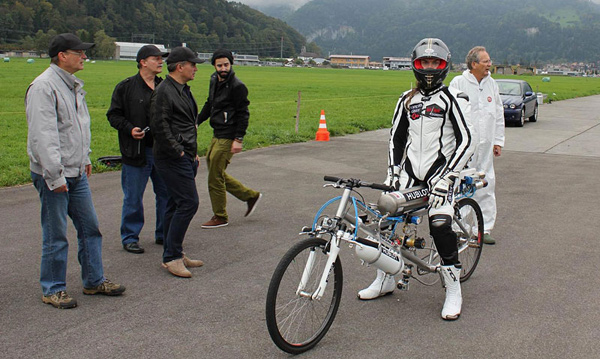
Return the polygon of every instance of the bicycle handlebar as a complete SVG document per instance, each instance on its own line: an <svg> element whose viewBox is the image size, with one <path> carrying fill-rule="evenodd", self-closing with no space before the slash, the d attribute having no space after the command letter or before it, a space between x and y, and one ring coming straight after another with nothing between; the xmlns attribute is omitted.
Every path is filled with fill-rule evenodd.
<svg viewBox="0 0 600 359"><path fill-rule="evenodd" d="M394 188L383 184L373 183L362 181L358 179L354 179L352 178L348 179L331 176L324 176L324 180L326 181L340 183L348 184L352 187L367 187L380 190L387 191L394 191Z"/></svg>

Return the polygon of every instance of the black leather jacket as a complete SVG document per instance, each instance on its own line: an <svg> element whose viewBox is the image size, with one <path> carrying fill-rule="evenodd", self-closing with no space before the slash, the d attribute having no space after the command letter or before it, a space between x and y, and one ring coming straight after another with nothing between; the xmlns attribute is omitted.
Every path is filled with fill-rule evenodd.
<svg viewBox="0 0 600 359"><path fill-rule="evenodd" d="M143 139L137 140L132 137L131 132L134 127L138 127L142 129L149 125L149 118L150 98L153 91L145 82L139 73L134 76L128 78L120 82L115 88L112 95L111 104L107 114L108 120L112 127L118 130L119 145L123 163L128 165L137 166L143 166L146 161L144 148L153 146L153 138L151 132L147 132ZM155 76L155 88L163 80Z"/></svg>
<svg viewBox="0 0 600 359"><path fill-rule="evenodd" d="M168 75L165 80L156 88L151 97L150 116L150 125L154 138L154 142L153 153L156 159L174 159L180 157L182 151L194 159L197 153L197 132L196 121L198 110L197 105L191 93L189 86L180 84Z"/></svg>
<svg viewBox="0 0 600 359"><path fill-rule="evenodd" d="M209 90L209 96L198 117L198 124L200 124L210 117L210 124L214 132L214 137L227 139L242 138L245 136L248 125L249 117L249 109L248 90L244 83L236 77L232 69L226 81L218 82L218 75L216 72L211 76Z"/></svg>

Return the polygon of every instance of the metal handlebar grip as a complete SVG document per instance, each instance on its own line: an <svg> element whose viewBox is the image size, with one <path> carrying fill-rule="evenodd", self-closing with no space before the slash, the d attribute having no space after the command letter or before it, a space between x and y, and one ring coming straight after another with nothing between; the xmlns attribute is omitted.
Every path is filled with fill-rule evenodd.
<svg viewBox="0 0 600 359"><path fill-rule="evenodd" d="M324 180L326 181L333 182L337 182L342 178L331 176L324 176Z"/></svg>
<svg viewBox="0 0 600 359"><path fill-rule="evenodd" d="M390 191L394 191L394 188L387 185L383 184L372 183L369 187L374 188L372 189L377 189L390 192Z"/></svg>

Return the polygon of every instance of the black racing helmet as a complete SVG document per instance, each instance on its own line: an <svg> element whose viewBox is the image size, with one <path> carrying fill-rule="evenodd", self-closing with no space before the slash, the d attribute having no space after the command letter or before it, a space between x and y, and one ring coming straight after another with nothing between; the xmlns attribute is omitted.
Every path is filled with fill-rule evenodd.
<svg viewBox="0 0 600 359"><path fill-rule="evenodd" d="M432 90L441 86L448 73L451 66L451 55L449 49L442 40L435 38L425 38L417 43L412 52L411 61L411 66L418 83L418 87L424 90ZM441 60L440 65L434 69L424 69L420 60L424 58L436 58Z"/></svg>

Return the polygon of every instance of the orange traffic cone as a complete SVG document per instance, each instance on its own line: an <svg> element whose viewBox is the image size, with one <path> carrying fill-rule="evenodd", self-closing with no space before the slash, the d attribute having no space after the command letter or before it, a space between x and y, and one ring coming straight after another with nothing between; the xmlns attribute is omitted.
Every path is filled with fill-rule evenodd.
<svg viewBox="0 0 600 359"><path fill-rule="evenodd" d="M329 138L330 134L327 129L326 121L325 117L324 110L321 111L321 116L320 118L318 131L316 133L316 141L329 141Z"/></svg>

